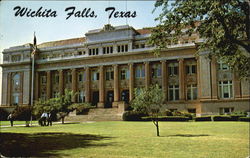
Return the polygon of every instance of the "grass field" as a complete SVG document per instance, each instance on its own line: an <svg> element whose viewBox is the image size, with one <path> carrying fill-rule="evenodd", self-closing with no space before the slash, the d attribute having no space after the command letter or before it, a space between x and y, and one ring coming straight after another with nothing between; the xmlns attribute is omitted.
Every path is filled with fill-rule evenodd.
<svg viewBox="0 0 250 158"><path fill-rule="evenodd" d="M6 156L41 157L48 157L52 156L59 157L116 158L131 158L135 157L150 158L152 157L157 158L246 158L249 154L249 123L245 122L160 122L160 133L161 137L157 137L154 125L150 122L94 122L92 123L66 124L62 125L58 124L51 127L7 127L1 128L1 141L0 150L2 154Z"/></svg>

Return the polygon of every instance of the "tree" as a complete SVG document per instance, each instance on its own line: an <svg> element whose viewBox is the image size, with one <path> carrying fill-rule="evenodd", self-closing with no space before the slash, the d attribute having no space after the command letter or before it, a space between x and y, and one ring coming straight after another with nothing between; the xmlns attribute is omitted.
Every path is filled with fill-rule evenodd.
<svg viewBox="0 0 250 158"><path fill-rule="evenodd" d="M166 49L168 45L175 43L184 36L189 36L197 32L201 38L205 41L198 44L198 53L205 50L205 51L209 50L209 57L214 56L229 64L230 67L239 72L240 76L244 77L250 75L250 0L216 0L212 1L206 0L178 0L174 1L166 0L157 0L155 4L155 9L162 6L162 12L157 19L160 23L154 29L153 27L149 44L157 46L156 52Z"/></svg>
<svg viewBox="0 0 250 158"><path fill-rule="evenodd" d="M135 97L132 101L131 105L135 111L142 112L146 112L151 118L154 125L156 126L157 136L160 136L159 129L159 116L164 107L164 103L165 97L164 99L164 94L159 85L154 85L147 88L149 89L143 88L138 91L137 88L135 92Z"/></svg>
<svg viewBox="0 0 250 158"><path fill-rule="evenodd" d="M35 104L33 108L33 111L35 115L39 115L40 116L43 112L47 112L55 114L58 114L62 120L62 125L64 122L65 117L69 114L69 113L77 108L77 106L76 105L73 109L71 106L73 103L71 98L75 95L77 94L75 93L74 95L73 91L71 91L67 89L65 89L65 91L64 95L61 95L61 94L57 97L46 100L40 99L39 100L35 102Z"/></svg>

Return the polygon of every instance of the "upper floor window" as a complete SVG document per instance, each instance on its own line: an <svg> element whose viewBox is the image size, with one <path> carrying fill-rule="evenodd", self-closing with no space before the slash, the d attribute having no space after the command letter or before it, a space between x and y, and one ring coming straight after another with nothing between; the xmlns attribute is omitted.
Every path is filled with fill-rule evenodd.
<svg viewBox="0 0 250 158"><path fill-rule="evenodd" d="M85 72L79 72L78 75L78 82L81 82L86 80L86 76Z"/></svg>
<svg viewBox="0 0 250 158"><path fill-rule="evenodd" d="M92 48L90 50L89 48L89 53L90 57L92 55L98 55L99 53L99 49L97 48Z"/></svg>
<svg viewBox="0 0 250 158"><path fill-rule="evenodd" d="M191 85L187 85L187 99L190 100L196 100L197 98L197 85L195 84L189 84Z"/></svg>
<svg viewBox="0 0 250 158"><path fill-rule="evenodd" d="M47 83L46 82L47 79L45 75L42 75L41 78L41 82L43 85Z"/></svg>
<svg viewBox="0 0 250 158"><path fill-rule="evenodd" d="M219 93L221 98L231 98L233 97L232 82L233 81L219 81Z"/></svg>
<svg viewBox="0 0 250 158"><path fill-rule="evenodd" d="M95 81L99 80L99 72L97 70L93 70L92 73L92 80Z"/></svg>
<svg viewBox="0 0 250 158"><path fill-rule="evenodd" d="M186 65L186 74L196 74L196 65Z"/></svg>
<svg viewBox="0 0 250 158"><path fill-rule="evenodd" d="M125 69L121 69L120 74L120 76L121 80L125 80L129 79L129 70L124 68Z"/></svg>
<svg viewBox="0 0 250 158"><path fill-rule="evenodd" d="M138 78L144 78L145 76L145 69L144 65L137 65L135 69L135 77Z"/></svg>
<svg viewBox="0 0 250 158"><path fill-rule="evenodd" d="M54 84L58 84L59 82L59 74L57 73L55 73L53 77L53 82Z"/></svg>
<svg viewBox="0 0 250 158"><path fill-rule="evenodd" d="M169 93L169 97L168 95L170 101L171 101L179 100L179 85L169 85L169 90L168 88Z"/></svg>
<svg viewBox="0 0 250 158"><path fill-rule="evenodd" d="M78 50L77 55L85 55L85 51L79 51Z"/></svg>
<svg viewBox="0 0 250 158"><path fill-rule="evenodd" d="M107 68L106 71L106 80L113 80L114 78L114 73L113 68Z"/></svg>
<svg viewBox="0 0 250 158"><path fill-rule="evenodd" d="M107 47L103 47L103 54L112 54L113 52L113 46L109 46Z"/></svg>
<svg viewBox="0 0 250 158"><path fill-rule="evenodd" d="M18 87L20 84L20 74L15 74L13 77L13 81L14 87Z"/></svg>
<svg viewBox="0 0 250 158"><path fill-rule="evenodd" d="M178 75L178 63L170 63L168 66L168 75L171 76Z"/></svg>
<svg viewBox="0 0 250 158"><path fill-rule="evenodd" d="M229 65L228 64L223 62L224 61L220 61L219 60L218 65L219 70L229 70Z"/></svg>
<svg viewBox="0 0 250 158"><path fill-rule="evenodd" d="M156 64L152 65L152 77L155 78L162 76L161 75L161 65L159 64Z"/></svg>
<svg viewBox="0 0 250 158"><path fill-rule="evenodd" d="M72 76L71 72L66 72L65 80L66 84L72 83Z"/></svg>
<svg viewBox="0 0 250 158"><path fill-rule="evenodd" d="M117 50L118 54L120 52L127 52L128 50L128 45L127 44L125 45L119 45L117 46Z"/></svg>

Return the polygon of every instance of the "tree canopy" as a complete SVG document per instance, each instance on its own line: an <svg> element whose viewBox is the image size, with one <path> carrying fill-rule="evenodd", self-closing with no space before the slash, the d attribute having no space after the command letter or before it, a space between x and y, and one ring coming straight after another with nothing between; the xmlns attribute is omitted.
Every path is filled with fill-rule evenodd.
<svg viewBox="0 0 250 158"><path fill-rule="evenodd" d="M155 9L162 8L162 11L158 18L155 19L159 21L159 23L156 27L152 29L152 35L148 43L157 46L157 52L161 51L185 36L190 36L195 33L199 34L200 38L204 39L204 41L197 44L198 48L198 54L203 51L209 51L209 57L214 55L224 62L229 64L230 67L239 72L242 77L250 75L249 71L250 69L250 0L215 0L211 1L207 0L177 0L173 1L169 0L157 0L155 4Z"/></svg>
<svg viewBox="0 0 250 158"><path fill-rule="evenodd" d="M140 90L138 89L135 90L135 97L132 101L131 105L135 112L136 111L143 112L148 114L151 118L153 122L157 129L157 136L159 136L159 128L158 117L163 110L164 108L164 103L165 99L164 94L162 90L159 86L160 85L153 85L148 88L141 88Z"/></svg>

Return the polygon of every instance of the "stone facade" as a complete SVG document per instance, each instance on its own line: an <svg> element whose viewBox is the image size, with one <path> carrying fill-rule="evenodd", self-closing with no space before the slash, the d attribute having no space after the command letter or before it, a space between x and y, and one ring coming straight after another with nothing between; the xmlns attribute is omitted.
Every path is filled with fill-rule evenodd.
<svg viewBox="0 0 250 158"><path fill-rule="evenodd" d="M214 58L210 59L206 58L207 52L203 52L201 56L197 57L195 55L197 50L194 43L202 41L197 34L183 40L176 44L171 45L169 49L162 51L157 57L153 53L154 47L147 45L146 41L150 36L150 29L144 29L136 30L132 27L125 25L126 26L108 27L104 29L92 30L86 33L85 37L44 43L37 46L38 50L35 55L34 94L34 100L41 98L45 99L56 97L59 93L63 94L65 89L69 89L79 94L71 100L75 102L89 102L100 108L115 108L122 109L133 99L135 88L139 89L143 87L148 87L152 84L159 84L162 88L166 97L167 108L171 110L189 111L198 115L210 114L229 113L233 111L250 111L249 106L249 81L245 79L240 80L236 73L232 72L225 64ZM27 105L31 105L31 58L32 44L27 44L22 46L12 47L3 51L2 77L2 91L1 106Z"/></svg>

